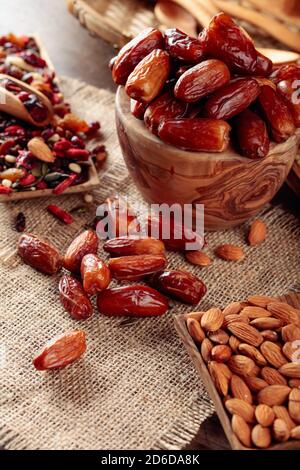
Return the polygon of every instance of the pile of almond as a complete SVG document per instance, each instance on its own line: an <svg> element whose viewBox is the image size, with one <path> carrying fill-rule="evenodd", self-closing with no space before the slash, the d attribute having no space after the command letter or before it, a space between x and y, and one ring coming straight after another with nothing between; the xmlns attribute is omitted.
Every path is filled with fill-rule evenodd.
<svg viewBox="0 0 300 470"><path fill-rule="evenodd" d="M192 312L187 315L187 328L190 334L199 347L203 359L207 365L210 375L227 411L231 417L232 430L243 445L248 448L267 448L276 443L281 443L291 439L300 439L300 310L275 298L264 296L251 296L244 302L232 302L225 309L213 308L205 312Z"/></svg>

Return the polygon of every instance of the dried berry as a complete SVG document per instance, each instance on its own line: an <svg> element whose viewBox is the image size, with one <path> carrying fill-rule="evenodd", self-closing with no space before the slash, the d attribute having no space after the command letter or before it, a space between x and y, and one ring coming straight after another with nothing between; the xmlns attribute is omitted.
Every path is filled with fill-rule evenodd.
<svg viewBox="0 0 300 470"><path fill-rule="evenodd" d="M24 231L26 227L26 220L25 216L23 212L19 212L16 217L15 222L15 227L17 232L24 232Z"/></svg>

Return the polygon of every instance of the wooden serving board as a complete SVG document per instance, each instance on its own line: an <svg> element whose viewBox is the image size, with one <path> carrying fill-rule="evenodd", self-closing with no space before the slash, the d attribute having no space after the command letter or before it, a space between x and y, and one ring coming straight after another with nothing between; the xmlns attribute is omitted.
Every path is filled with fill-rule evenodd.
<svg viewBox="0 0 300 470"><path fill-rule="evenodd" d="M233 450L250 450L243 446L232 431L230 420L217 389L216 389L206 365L202 358L197 346L188 332L186 325L187 314L175 316L175 328L183 343L201 379L206 387L210 397L214 404L216 411L224 432L230 445ZM207 445L207 448L216 448L216 444L220 439L220 447L225 448L222 430L215 420L213 423L204 423L205 432L200 434L201 444ZM268 450L300 450L300 441L290 440L290 441L272 446ZM290 293L279 297L279 300L283 301L297 308L300 308L300 295L295 293Z"/></svg>
<svg viewBox="0 0 300 470"><path fill-rule="evenodd" d="M65 190L63 194L71 194L90 191L99 187L100 181L96 168L92 160L90 159L90 164L88 172L89 178L85 183L69 187ZM13 192L8 195L0 194L0 202L9 202L18 200L38 198L41 197L55 197L52 189L43 189L45 190L25 191ZM38 35L31 35L35 40L40 50L42 56L47 63L49 69L55 71L54 66L47 52L40 39Z"/></svg>

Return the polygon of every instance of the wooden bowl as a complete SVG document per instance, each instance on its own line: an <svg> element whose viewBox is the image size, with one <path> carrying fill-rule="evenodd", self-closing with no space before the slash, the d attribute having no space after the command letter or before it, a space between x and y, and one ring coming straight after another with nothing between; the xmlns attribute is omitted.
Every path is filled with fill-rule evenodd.
<svg viewBox="0 0 300 470"><path fill-rule="evenodd" d="M254 160L243 157L230 148L226 152L220 153L189 152L167 145L148 131L143 122L135 118L130 111L130 101L123 88L119 87L116 97L116 121L119 140L127 167L138 188L147 202L154 203L204 204L206 230L217 230L229 228L244 222L261 210L263 206L271 200L285 180L292 166L297 150L300 133L289 138L286 142L279 144L272 144L269 154L266 158L259 160Z"/></svg>

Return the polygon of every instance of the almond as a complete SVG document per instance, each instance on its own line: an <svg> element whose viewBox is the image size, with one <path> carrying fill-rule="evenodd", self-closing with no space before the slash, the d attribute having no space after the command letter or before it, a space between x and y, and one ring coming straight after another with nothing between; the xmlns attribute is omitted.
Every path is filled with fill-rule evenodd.
<svg viewBox="0 0 300 470"><path fill-rule="evenodd" d="M281 331L282 338L284 342L291 342L295 340L300 340L300 327L299 327L294 324L289 324L285 326L284 326Z"/></svg>
<svg viewBox="0 0 300 470"><path fill-rule="evenodd" d="M187 321L187 328L189 332L189 333L194 340L196 342L201 344L205 337L205 334L201 327L199 322L196 320L192 318L188 318Z"/></svg>
<svg viewBox="0 0 300 470"><path fill-rule="evenodd" d="M266 308L268 304L272 302L276 302L277 300L276 298L262 295L256 295L252 296L249 296L247 300L250 304L261 307Z"/></svg>
<svg viewBox="0 0 300 470"><path fill-rule="evenodd" d="M248 242L250 246L254 246L260 244L265 240L267 231L265 222L259 219L253 221L250 227L248 235Z"/></svg>
<svg viewBox="0 0 300 470"><path fill-rule="evenodd" d="M203 252L195 250L196 251L188 251L184 254L188 262L192 264L197 265L203 267L209 266L212 262L211 258L206 254Z"/></svg>
<svg viewBox="0 0 300 470"><path fill-rule="evenodd" d="M255 364L255 365L252 371L251 376L258 376L260 373L260 369L261 371L260 367Z"/></svg>
<svg viewBox="0 0 300 470"><path fill-rule="evenodd" d="M205 312L198 311L200 312L191 312L186 315L186 318L192 318L198 321L199 323L201 319Z"/></svg>
<svg viewBox="0 0 300 470"><path fill-rule="evenodd" d="M38 137L34 137L29 141L27 145L28 149L33 155L35 157L39 160L47 163L51 163L55 161L55 157L51 150L42 138Z"/></svg>
<svg viewBox="0 0 300 470"><path fill-rule="evenodd" d="M283 354L282 354L280 346L274 343L269 341L266 341L261 344L260 349L263 355L268 362L276 368L280 368L283 365L287 363L287 361Z"/></svg>
<svg viewBox="0 0 300 470"><path fill-rule="evenodd" d="M256 393L265 388L268 386L268 383L264 380L258 377L250 376L248 376L244 378L246 382L251 391L255 392Z"/></svg>
<svg viewBox="0 0 300 470"><path fill-rule="evenodd" d="M207 364L211 359L211 351L213 347L213 343L207 338L205 338L202 343L201 346L201 354L203 359Z"/></svg>
<svg viewBox="0 0 300 470"><path fill-rule="evenodd" d="M265 341L269 341L274 342L276 343L278 340L278 333L276 331L270 330L263 330L262 332L261 330L261 335L262 335Z"/></svg>
<svg viewBox="0 0 300 470"><path fill-rule="evenodd" d="M270 385L287 385L287 381L286 380L278 371L279 370L269 367L263 367L261 371L261 375L264 380Z"/></svg>
<svg viewBox="0 0 300 470"><path fill-rule="evenodd" d="M282 405L286 400L290 392L290 388L288 386L280 385L268 385L270 386L266 387L259 392L257 396L258 400L258 404L259 403L265 404L271 406L278 405Z"/></svg>
<svg viewBox="0 0 300 470"><path fill-rule="evenodd" d="M252 319L264 317L269 317L271 316L271 312L261 307L255 306L245 306L247 307L243 308L240 314L243 315L244 315L250 319Z"/></svg>
<svg viewBox="0 0 300 470"><path fill-rule="evenodd" d="M220 258L227 261L238 261L243 260L245 256L243 251L241 247L235 245L229 244L225 244L218 246L215 250L215 254Z"/></svg>
<svg viewBox="0 0 300 470"><path fill-rule="evenodd" d="M250 404L252 404L252 396L251 392L249 388L246 384L243 379L236 375L232 375L230 383L231 391L234 398L238 398L245 401Z"/></svg>
<svg viewBox="0 0 300 470"><path fill-rule="evenodd" d="M231 356L232 355L232 351L230 347L226 345L215 345L211 351L211 356L212 360L219 362L227 362Z"/></svg>
<svg viewBox="0 0 300 470"><path fill-rule="evenodd" d="M276 318L261 316L263 317L257 318L256 318L250 321L250 325L251 325L260 330L266 330L270 329L273 330L280 328L282 325L282 321Z"/></svg>
<svg viewBox="0 0 300 470"><path fill-rule="evenodd" d="M234 355L228 360L227 364L232 373L235 374L245 376L249 375L253 375L253 370L255 366L255 364L253 360L245 356L241 355Z"/></svg>
<svg viewBox="0 0 300 470"><path fill-rule="evenodd" d="M245 401L237 398L232 398L234 399L228 399L225 404L226 409L228 410L230 414L236 414L241 417L248 423L253 423L254 421L254 407Z"/></svg>
<svg viewBox="0 0 300 470"><path fill-rule="evenodd" d="M295 427L294 429L292 429L290 434L293 439L300 439L300 426Z"/></svg>
<svg viewBox="0 0 300 470"><path fill-rule="evenodd" d="M288 383L288 385L292 388L300 388L300 379L290 379Z"/></svg>
<svg viewBox="0 0 300 470"><path fill-rule="evenodd" d="M300 423L300 390L298 389L292 389L289 396L288 410L291 418L298 424Z"/></svg>
<svg viewBox="0 0 300 470"><path fill-rule="evenodd" d="M296 425L294 421L291 418L285 406L274 406L273 409L274 412L277 419L278 418L284 420L289 430L293 429Z"/></svg>
<svg viewBox="0 0 300 470"><path fill-rule="evenodd" d="M263 342L263 338L257 329L252 326L242 322L234 322L228 325L228 330L243 342L250 344L254 346L258 346Z"/></svg>
<svg viewBox="0 0 300 470"><path fill-rule="evenodd" d="M230 336L229 340L229 344L232 350L235 352L237 351L239 346L241 343L236 337L232 335L233 336Z"/></svg>
<svg viewBox="0 0 300 470"><path fill-rule="evenodd" d="M292 342L286 342L282 348L282 351L287 359L292 362L293 362L293 358L297 358L296 357L300 352L300 340L298 346L295 341Z"/></svg>
<svg viewBox="0 0 300 470"><path fill-rule="evenodd" d="M293 378L300 379L300 363L287 363L289 364L284 364L279 370L279 371L283 376Z"/></svg>
<svg viewBox="0 0 300 470"><path fill-rule="evenodd" d="M263 355L255 347L245 343L241 343L238 348L239 351L243 354L255 361L255 363L259 366L264 366L268 363L267 362Z"/></svg>
<svg viewBox="0 0 300 470"><path fill-rule="evenodd" d="M284 442L288 440L290 436L290 430L289 430L287 425L284 420L277 418L276 418L273 424L273 433L274 437L277 442Z"/></svg>
<svg viewBox="0 0 300 470"><path fill-rule="evenodd" d="M295 323L299 323L300 319L300 310L296 309L288 304L281 302L276 302L268 304L267 308L272 314L272 316L281 320L286 324Z"/></svg>
<svg viewBox="0 0 300 470"><path fill-rule="evenodd" d="M229 380L222 371L221 367L220 369L218 362L213 361L208 364L208 368L211 375L213 381L217 390L221 395L226 396L228 393L229 384Z"/></svg>
<svg viewBox="0 0 300 470"><path fill-rule="evenodd" d="M241 302L237 301L233 302L232 302L224 308L223 313L224 316L230 315L234 315L239 313L241 310L242 309Z"/></svg>
<svg viewBox="0 0 300 470"><path fill-rule="evenodd" d="M255 412L255 416L258 423L265 427L271 426L273 423L275 418L275 414L273 410L270 406L264 404L260 404L256 407Z"/></svg>
<svg viewBox="0 0 300 470"><path fill-rule="evenodd" d="M232 374L232 373L226 364L222 363L218 363L218 367L219 369L225 376L228 380L229 381L231 380Z"/></svg>
<svg viewBox="0 0 300 470"><path fill-rule="evenodd" d="M261 448L266 448L270 446L271 442L271 434L269 428L261 426L262 425L258 424L252 429L251 437L253 442L256 447Z"/></svg>
<svg viewBox="0 0 300 470"><path fill-rule="evenodd" d="M223 327L226 328L228 328L228 326L230 323L237 322L249 323L249 319L246 317L239 314L228 314L224 319Z"/></svg>
<svg viewBox="0 0 300 470"><path fill-rule="evenodd" d="M229 336L224 330L220 329L219 330L211 332L208 332L208 335L209 339L215 343L222 344L227 344L229 340Z"/></svg>
<svg viewBox="0 0 300 470"><path fill-rule="evenodd" d="M201 325L203 329L210 331L216 331L220 329L223 323L224 319L222 312L219 308L211 308L211 309L204 313L204 314L201 319Z"/></svg>
<svg viewBox="0 0 300 470"><path fill-rule="evenodd" d="M235 434L241 443L246 447L250 448L251 446L251 429L248 423L240 416L236 414L234 414L231 421L232 429Z"/></svg>

